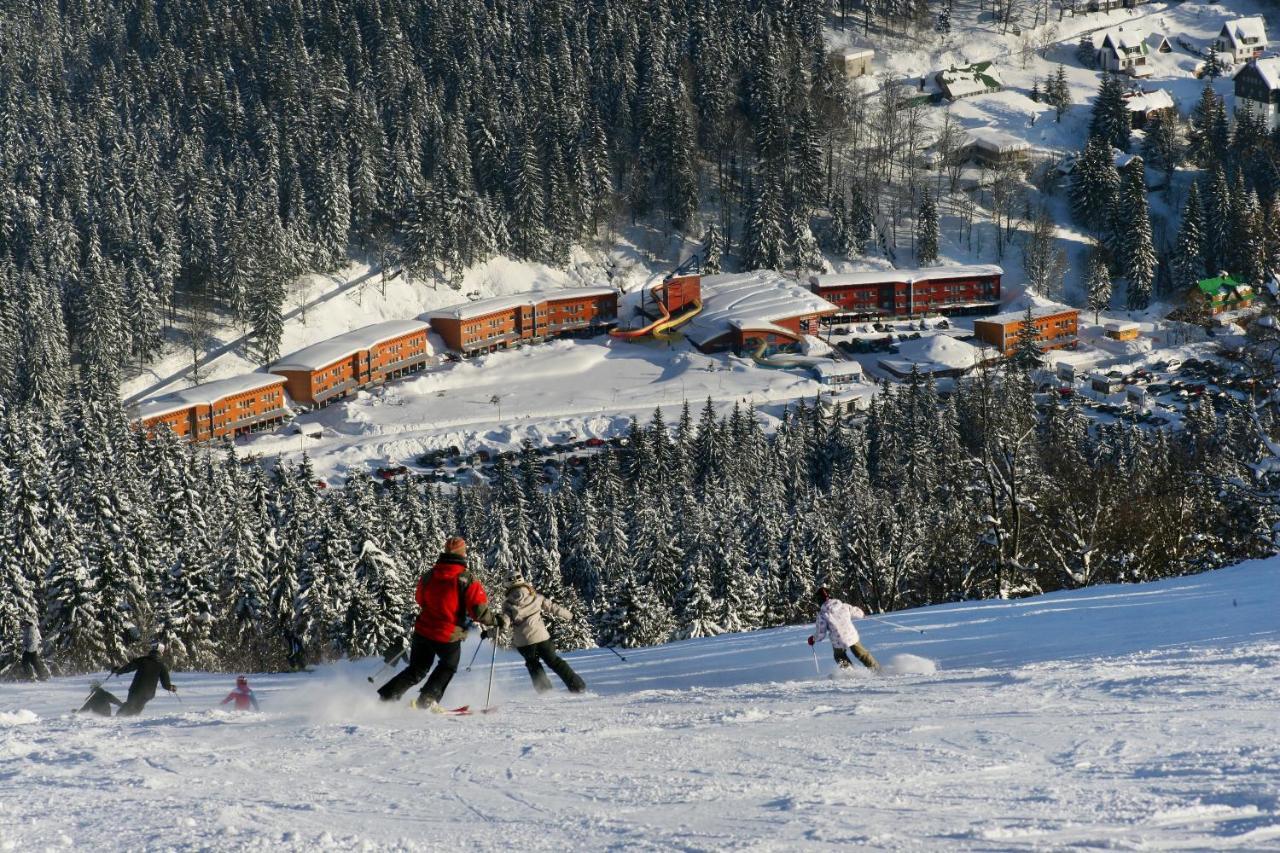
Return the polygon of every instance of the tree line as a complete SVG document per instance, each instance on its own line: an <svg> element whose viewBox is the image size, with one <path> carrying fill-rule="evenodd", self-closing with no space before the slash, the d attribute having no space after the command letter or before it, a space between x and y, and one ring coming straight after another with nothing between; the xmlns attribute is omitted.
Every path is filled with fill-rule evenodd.
<svg viewBox="0 0 1280 853"><path fill-rule="evenodd" d="M453 532L471 540L472 571L495 596L518 574L574 612L571 623L555 625L557 643L571 649L603 644L635 646L806 621L818 584L875 612L966 599L1015 596L1109 582L1135 582L1205 570L1272 552L1276 505L1258 498L1254 465L1267 454L1248 402L1232 401L1219 411L1205 399L1192 406L1179 433L1090 421L1073 401L1037 399L1033 371L1010 359L1004 369L983 369L946 395L918 373L900 386L886 386L865 411L804 402L787 409L771 432L749 407L718 416L709 401L695 417L686 404L673 425L659 409L646 424L633 422L624 447L606 448L573 473L552 477L533 447L498 463L487 484L447 489L406 479L383 487L356 470L340 488L322 488L309 461L279 460L273 469L216 448L193 447L167 433L152 438L130 428L117 406L77 397L58 415L6 406L0 422L0 657L15 657L22 618L39 620L57 665L71 672L119 663L141 639L162 638L179 667L262 669L282 667L292 642L314 660L379 653L412 625L412 586Z"/></svg>

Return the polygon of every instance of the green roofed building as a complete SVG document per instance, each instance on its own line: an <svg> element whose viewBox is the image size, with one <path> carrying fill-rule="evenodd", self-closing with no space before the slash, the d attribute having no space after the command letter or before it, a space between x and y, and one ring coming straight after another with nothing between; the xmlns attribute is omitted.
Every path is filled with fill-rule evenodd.
<svg viewBox="0 0 1280 853"><path fill-rule="evenodd" d="M1201 280L1197 284L1197 288L1206 300L1213 314L1248 307L1254 299L1254 289L1249 285L1241 282L1229 274L1223 273L1218 276Z"/></svg>
<svg viewBox="0 0 1280 853"><path fill-rule="evenodd" d="M935 80L943 96L952 101L965 97L986 93L999 91L1003 86L1003 81L997 69L991 61L984 61L960 68L953 67L936 73Z"/></svg>

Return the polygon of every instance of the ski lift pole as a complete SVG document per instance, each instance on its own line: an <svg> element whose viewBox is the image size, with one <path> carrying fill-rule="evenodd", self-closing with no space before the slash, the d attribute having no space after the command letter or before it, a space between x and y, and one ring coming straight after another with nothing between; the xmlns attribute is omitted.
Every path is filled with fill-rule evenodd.
<svg viewBox="0 0 1280 853"><path fill-rule="evenodd" d="M891 621L879 616L870 615L867 618L878 621L895 628L899 630L925 635L925 630L906 626Z"/></svg>

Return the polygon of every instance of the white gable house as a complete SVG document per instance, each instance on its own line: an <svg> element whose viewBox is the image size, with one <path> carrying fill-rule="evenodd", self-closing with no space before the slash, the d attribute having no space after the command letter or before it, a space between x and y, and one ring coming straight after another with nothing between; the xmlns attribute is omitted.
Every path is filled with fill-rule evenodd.
<svg viewBox="0 0 1280 853"><path fill-rule="evenodd" d="M1151 76L1152 70L1149 61L1150 49L1143 33L1135 30L1126 30L1123 26L1104 32L1098 51L1099 66L1105 71L1125 74L1137 78Z"/></svg>
<svg viewBox="0 0 1280 853"><path fill-rule="evenodd" d="M1229 21L1224 24L1214 44L1214 49L1219 52L1230 53L1238 63L1261 55L1267 48L1268 44L1263 17L1248 17Z"/></svg>
<svg viewBox="0 0 1280 853"><path fill-rule="evenodd" d="M1270 130L1280 127L1280 58L1266 58L1249 62L1234 76L1234 86L1235 104L1237 111L1250 110L1254 115L1262 117Z"/></svg>

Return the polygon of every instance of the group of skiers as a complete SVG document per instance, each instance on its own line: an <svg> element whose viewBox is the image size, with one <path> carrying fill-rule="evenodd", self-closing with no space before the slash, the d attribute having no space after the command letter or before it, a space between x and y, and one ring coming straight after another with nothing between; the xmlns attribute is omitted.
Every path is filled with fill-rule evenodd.
<svg viewBox="0 0 1280 853"><path fill-rule="evenodd" d="M511 629L512 644L522 657L535 689L540 693L554 688L543 665L555 672L570 692L579 693L587 689L583 680L558 653L544 621L544 614L567 621L570 611L538 593L526 579L517 576L507 585L500 608L491 608L485 588L466 571L467 543L461 536L449 537L438 560L417 582L414 598L419 608L407 654L409 665L377 690L381 701L398 701L410 688L426 679L411 706L440 713L446 710L439 704L458 667L469 620L483 626L481 638L495 640L500 633ZM110 717L113 705L120 708L116 716L136 716L155 695L158 685L175 695L177 691L163 662L164 644L156 640L148 653L112 670L112 676L135 673L124 703L106 690L101 681L92 681L90 696L80 711ZM814 598L819 607L814 633L806 640L811 647L829 637L838 667L851 668L849 653L870 670L879 671L878 662L862 644L853 620L866 617L862 610L832 597L826 588L818 588ZM30 678L48 679L48 672L39 658L40 634L32 622L23 622L23 666ZM243 674L221 705L234 702L237 710L258 710L258 702ZM389 653L387 662L392 664L407 652Z"/></svg>
<svg viewBox="0 0 1280 853"><path fill-rule="evenodd" d="M177 694L177 687L172 683L169 670L162 661L165 645L157 641L152 643L148 653L112 670L112 676L135 673L125 701L121 701L106 689L102 681L96 679L90 683L90 695L78 712L111 717L113 706L119 706L117 717L137 716L155 696L159 685L172 694ZM256 696L250 688L246 676L240 675L236 681L236 686L219 704L224 705L234 702L237 711L259 710Z"/></svg>
<svg viewBox="0 0 1280 853"><path fill-rule="evenodd" d="M412 687L427 678L412 706L443 713L440 701L457 670L468 619L483 626L482 639L494 639L509 627L512 631L512 641L523 660L536 688L540 693L553 687L542 666L544 662L559 676L572 693L585 691L585 683L557 652L543 621L543 611L564 619L570 615L567 610L538 594L528 582L518 576L509 584L500 610L495 612L481 583L466 572L467 543L461 536L450 537L433 567L418 580L414 596L419 608L408 653L408 667L377 690L382 701L397 701Z"/></svg>

